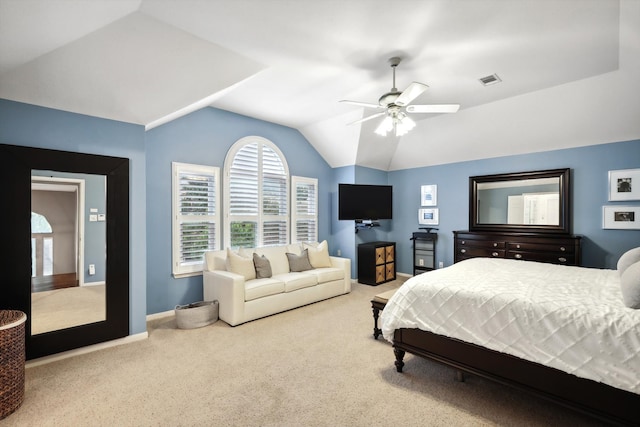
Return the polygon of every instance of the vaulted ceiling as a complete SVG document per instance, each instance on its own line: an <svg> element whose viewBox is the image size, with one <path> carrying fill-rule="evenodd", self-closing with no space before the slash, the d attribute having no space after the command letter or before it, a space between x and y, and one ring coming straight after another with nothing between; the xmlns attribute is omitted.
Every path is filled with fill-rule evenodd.
<svg viewBox="0 0 640 427"><path fill-rule="evenodd" d="M385 171L640 138L640 1L636 0L338 0L0 0L0 98L142 125L150 129L203 107L211 106L298 129L333 167L357 164ZM414 80L430 86L414 103L421 104L457 103L462 106L457 114L413 114L417 127L402 138L374 134L378 119L355 125L347 125L376 111L338 102L347 99L373 103L393 85L388 60L392 55L404 58L397 69L396 85L401 91ZM503 82L484 87L478 79L496 73Z"/></svg>

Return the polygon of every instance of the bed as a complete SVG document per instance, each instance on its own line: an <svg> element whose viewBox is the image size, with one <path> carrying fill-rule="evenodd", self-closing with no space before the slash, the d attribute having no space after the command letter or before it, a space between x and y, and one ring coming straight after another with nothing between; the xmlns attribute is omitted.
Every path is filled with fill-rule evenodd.
<svg viewBox="0 0 640 427"><path fill-rule="evenodd" d="M620 271L586 268L507 259L472 258L445 268L413 277L403 284L388 301L380 317L381 330L384 337L393 343L396 369L402 372L406 352L450 365L460 373L471 373L523 390L606 421L623 425L639 425L640 418L640 310L628 307L628 292L623 295ZM640 260L628 276L640 276Z"/></svg>

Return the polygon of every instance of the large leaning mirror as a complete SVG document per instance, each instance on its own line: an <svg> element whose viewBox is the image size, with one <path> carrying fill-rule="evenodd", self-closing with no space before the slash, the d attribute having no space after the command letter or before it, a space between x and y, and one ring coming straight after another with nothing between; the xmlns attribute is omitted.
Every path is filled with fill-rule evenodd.
<svg viewBox="0 0 640 427"><path fill-rule="evenodd" d="M470 177L470 213L469 226L472 231L498 231L531 232L570 233L570 169L556 169L551 170L524 172Z"/></svg>
<svg viewBox="0 0 640 427"><path fill-rule="evenodd" d="M129 160L122 158L0 144L0 170L5 183L0 191L4 200L11 200L12 209L0 210L0 218L5 226L5 244L12 248L10 257L0 258L4 278L0 283L0 309L17 309L27 313L26 338L27 360L127 336L129 332Z"/></svg>

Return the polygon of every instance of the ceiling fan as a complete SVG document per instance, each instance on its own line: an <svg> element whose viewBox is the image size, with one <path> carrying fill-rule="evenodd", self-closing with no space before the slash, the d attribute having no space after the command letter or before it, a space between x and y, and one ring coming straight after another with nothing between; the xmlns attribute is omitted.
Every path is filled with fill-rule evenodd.
<svg viewBox="0 0 640 427"><path fill-rule="evenodd" d="M395 70L401 61L401 57L392 57L388 61L393 71L393 85L390 91L382 95L379 99L377 104L355 101L343 100L339 102L343 102L368 108L381 109L385 110L348 124L351 125L364 122L382 116L386 116L374 132L385 137L388 131L395 130L395 136L402 136L412 129L416 124L406 113L456 113L461 105L457 104L410 105L410 103L427 89L427 85L417 82L412 82L404 91L400 92L395 86Z"/></svg>

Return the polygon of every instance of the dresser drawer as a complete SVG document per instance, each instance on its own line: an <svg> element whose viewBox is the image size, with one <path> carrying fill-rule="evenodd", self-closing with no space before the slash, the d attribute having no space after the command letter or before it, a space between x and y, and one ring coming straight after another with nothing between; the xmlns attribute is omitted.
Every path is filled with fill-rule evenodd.
<svg viewBox="0 0 640 427"><path fill-rule="evenodd" d="M488 239L487 240L473 239L457 239L456 242L459 247L476 247L490 249L504 249L506 246L506 242L504 241Z"/></svg>
<svg viewBox="0 0 640 427"><path fill-rule="evenodd" d="M457 250L457 255L465 258L472 257L486 257L505 258L505 249L499 249L476 247L470 246L468 247L462 247Z"/></svg>
<svg viewBox="0 0 640 427"><path fill-rule="evenodd" d="M574 253L563 253L559 252L555 253L547 252L538 252L516 251L507 251L506 258L530 261L546 262L551 263L565 265L576 265L576 260Z"/></svg>
<svg viewBox="0 0 640 427"><path fill-rule="evenodd" d="M506 245L508 250L519 251L534 251L573 254L574 252L574 243L572 242L533 243L527 242L510 242Z"/></svg>

